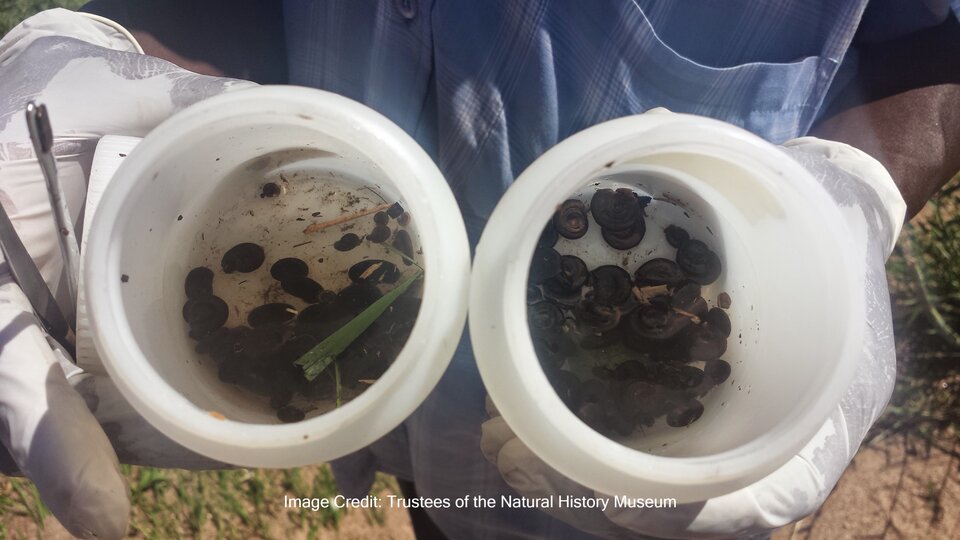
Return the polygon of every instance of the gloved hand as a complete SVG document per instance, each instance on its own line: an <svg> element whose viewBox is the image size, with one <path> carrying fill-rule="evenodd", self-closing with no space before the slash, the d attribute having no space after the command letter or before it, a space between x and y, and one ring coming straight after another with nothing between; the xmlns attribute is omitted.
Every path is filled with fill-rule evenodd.
<svg viewBox="0 0 960 540"><path fill-rule="evenodd" d="M100 18L55 8L22 22L0 41L0 200L23 242L65 312L73 312L75 299L67 298L55 228L43 177L32 149L24 117L25 104L31 100L46 104L51 118L60 179L77 231L93 155L98 139L106 134L143 136L171 114L205 97L250 86L254 83L196 75L160 59L145 56L133 38L118 25ZM42 331L27 299L3 264L0 268L0 438L15 466L35 483L44 502L71 533L80 537L119 538L125 535L129 518L129 498L114 448L125 462L186 468L218 466L163 437L134 412L106 377L81 373Z"/></svg>
<svg viewBox="0 0 960 540"><path fill-rule="evenodd" d="M865 336L855 377L840 404L812 440L788 463L753 485L720 497L667 509L641 509L617 508L611 503L607 511L553 508L546 512L587 532L606 537L631 537L642 535L661 537L738 537L768 534L770 529L783 526L815 511L824 501L855 454L867 431L883 410L892 392L896 368L892 323L884 265L897 239L907 208L889 173L875 159L845 144L805 137L784 143L784 151L809 170L832 197L846 219L851 231L865 247ZM540 497L558 494L589 497L604 496L564 477L533 454L502 419L488 399L488 411L492 418L482 425L481 448L486 458L498 468L505 482L523 496Z"/></svg>

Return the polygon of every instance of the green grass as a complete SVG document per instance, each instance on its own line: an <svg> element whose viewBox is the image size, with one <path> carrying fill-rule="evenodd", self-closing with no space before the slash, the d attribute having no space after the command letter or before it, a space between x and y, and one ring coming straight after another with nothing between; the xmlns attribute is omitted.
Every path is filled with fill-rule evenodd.
<svg viewBox="0 0 960 540"><path fill-rule="evenodd" d="M346 512L367 510L324 509L314 512L309 509L287 509L283 507L284 497L328 498L338 494L329 466L281 470L237 470L194 472L163 470L148 468L129 468L133 508L131 533L147 538L189 538L197 536L224 538L284 538L291 529L315 534L322 529L337 529ZM374 492L394 489L391 479L382 476L374 486Z"/></svg>
<svg viewBox="0 0 960 540"><path fill-rule="evenodd" d="M12 531L8 525L9 519L15 516L20 516L37 525L36 534L37 539L41 537L44 521L50 512L42 502L34 485L25 479L10 478L0 480L0 538L30 538L21 531Z"/></svg>
<svg viewBox="0 0 960 540"><path fill-rule="evenodd" d="M898 367L897 382L890 405L871 431L867 443L876 443L897 434L916 438L924 445L937 447L960 458L956 450L960 445L960 311L960 214L957 210L960 202L960 176L953 179L927 206L918 218L905 226L896 250L886 266L893 304L895 337L897 345Z"/></svg>
<svg viewBox="0 0 960 540"><path fill-rule="evenodd" d="M285 538L294 530L307 532L308 537L315 537L320 530L336 530L348 512L361 512L369 525L384 526L384 511L369 509L321 509L315 513L309 509L283 508L284 497L332 497L338 493L329 466L321 466L280 470L254 470L244 469L196 472L123 465L123 471L130 487L132 507L130 536L149 539L190 538L198 537L231 539L262 538ZM2 478L0 482L0 538L43 538L44 524L49 512L40 500L33 483L21 478ZM378 476L371 493L398 493L395 481L389 476ZM14 531L9 523L18 517L22 519Z"/></svg>
<svg viewBox="0 0 960 540"><path fill-rule="evenodd" d="M960 191L960 183L956 179L945 187L939 195L928 203L922 219L915 221L905 228L896 257L892 258L889 271L891 275L908 287L902 288L901 305L909 317L907 322L913 322L922 315L929 326L928 333L937 335L950 348L960 350L960 334L957 330L960 319L960 273L956 270L960 261L960 218L956 211L957 195Z"/></svg>
<svg viewBox="0 0 960 540"><path fill-rule="evenodd" d="M882 442L896 438L902 440L909 452L924 456L934 448L960 460L960 322L960 187L959 174L924 208L919 217L905 226L897 247L887 264L887 273L893 307L895 336L898 360L896 385L889 405L868 434L865 444L880 447ZM944 512L942 502L949 478L946 474L937 481L929 481L920 498L931 511L935 522Z"/></svg>

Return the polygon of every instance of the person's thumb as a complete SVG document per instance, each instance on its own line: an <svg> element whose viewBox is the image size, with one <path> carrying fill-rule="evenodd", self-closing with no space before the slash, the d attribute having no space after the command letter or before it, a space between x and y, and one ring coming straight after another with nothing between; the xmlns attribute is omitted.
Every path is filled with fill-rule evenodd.
<svg viewBox="0 0 960 540"><path fill-rule="evenodd" d="M64 376L60 361L65 353L51 348L20 288L5 277L0 286L0 439L21 471L34 482L43 501L71 534L81 538L122 538L126 533L130 512L129 494L120 470L116 455L107 438L82 399L70 386Z"/></svg>

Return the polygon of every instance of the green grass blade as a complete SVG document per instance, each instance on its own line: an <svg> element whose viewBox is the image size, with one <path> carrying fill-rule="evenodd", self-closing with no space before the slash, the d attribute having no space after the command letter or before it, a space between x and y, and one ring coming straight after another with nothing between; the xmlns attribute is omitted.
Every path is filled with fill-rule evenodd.
<svg viewBox="0 0 960 540"><path fill-rule="evenodd" d="M335 376L336 394L336 406L338 409L341 405L342 391L340 374L338 364L334 363Z"/></svg>
<svg viewBox="0 0 960 540"><path fill-rule="evenodd" d="M352 343L402 294L414 283L423 276L423 271L418 269L410 277L372 304L346 324L301 357L295 363L303 368L305 377L309 380L313 380L328 367L330 363Z"/></svg>

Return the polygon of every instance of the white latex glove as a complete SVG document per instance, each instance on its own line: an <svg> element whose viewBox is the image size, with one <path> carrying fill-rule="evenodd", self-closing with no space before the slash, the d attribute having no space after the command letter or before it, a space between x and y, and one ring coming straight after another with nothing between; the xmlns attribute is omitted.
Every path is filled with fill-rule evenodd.
<svg viewBox="0 0 960 540"><path fill-rule="evenodd" d="M786 153L806 167L826 189L843 214L851 231L865 247L866 330L855 378L836 410L813 438L794 458L770 475L752 485L729 494L709 500L681 505L673 509L629 509L609 504L607 512L557 509L546 510L552 515L594 535L619 538L643 536L689 538L766 536L770 531L818 510L855 454L867 431L883 410L892 392L896 368L892 323L884 264L897 240L907 207L888 172L875 159L845 144L808 137L784 143ZM533 454L487 401L491 419L482 425L481 449L488 460L497 466L504 480L522 496L541 497L557 494L592 497L601 495L564 477Z"/></svg>
<svg viewBox="0 0 960 540"><path fill-rule="evenodd" d="M47 106L53 128L59 175L77 230L93 153L99 138L105 134L141 136L175 112L199 100L229 90L248 87L253 83L197 75L155 58L145 56L131 36L119 26L101 18L55 9L37 15L21 23L0 41L0 200L23 242L65 312L73 312L75 299L67 298L55 228L43 177L32 149L24 117L25 104L32 99ZM113 446L125 462L192 468L218 466L167 440L135 414L107 378L80 373L60 351L55 351L39 326L29 303L3 263L0 267L0 440L17 468L35 483L44 502L71 533L80 537L119 538L125 535L129 518L129 498Z"/></svg>

